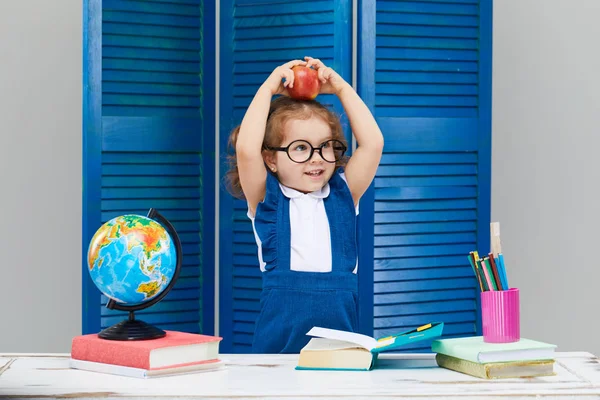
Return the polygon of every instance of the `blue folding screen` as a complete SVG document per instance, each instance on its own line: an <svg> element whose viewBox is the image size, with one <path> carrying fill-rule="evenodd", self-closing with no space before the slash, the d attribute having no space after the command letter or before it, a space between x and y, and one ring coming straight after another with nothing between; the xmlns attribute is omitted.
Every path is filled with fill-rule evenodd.
<svg viewBox="0 0 600 400"><path fill-rule="evenodd" d="M417 1L363 1L359 4L359 92L374 113L385 137L384 155L372 188L361 203L361 249L359 262L364 274L368 263L374 261L373 277L361 279L361 329L379 338L432 321L444 321L446 337L472 335L479 332L478 291L472 271L466 257L469 251L477 249L481 252L489 250L491 105L491 0ZM405 351L430 351L430 343L419 343Z"/></svg>
<svg viewBox="0 0 600 400"><path fill-rule="evenodd" d="M347 80L351 80L351 4L349 0L302 1L283 2L279 0L222 0L221 4L220 47L220 153L223 157L227 149L227 139L232 128L241 122L246 109L260 85L276 67L292 59L301 59L305 56L320 58L325 64L333 67ZM224 352L247 353L251 348L255 318L257 317L261 284L257 250L250 221L246 216L247 207L245 202L233 199L221 186L219 229L220 233L220 334L224 337L222 348ZM318 99L340 113L342 109L337 99L330 96L322 96ZM227 168L224 157L221 166L222 176Z"/></svg>
<svg viewBox="0 0 600 400"><path fill-rule="evenodd" d="M109 311L85 270L87 245L98 226L113 216L132 212L144 214L153 206L173 222L184 243L184 271L172 293L139 317L164 328L213 333L215 190L219 190L219 334L223 336L222 351L244 353L250 350L261 284L255 244L245 202L233 199L214 178L215 150L219 151L220 178L227 169L225 158L229 133L240 121L257 88L278 64L308 55L320 58L352 82L352 4L350 0L291 1L269 0L224 0L220 2L219 139L215 144L214 97L214 3L195 0L134 1L130 0L87 0L84 9L84 137L83 332L95 332L122 319L124 314ZM386 139L383 159L373 185L361 200L359 222L360 331L378 337L436 320L446 322L445 336L461 336L479 333L478 292L465 254L476 248L484 253L489 247L491 68L492 1L465 0L375 1L357 0L357 90L374 113ZM318 98L342 114L340 103L330 95ZM428 351L429 343L423 343L409 351ZM350 142L346 118L342 119Z"/></svg>
<svg viewBox="0 0 600 400"><path fill-rule="evenodd" d="M159 1L89 0L84 4L84 149L83 305L83 333L92 333L123 320L127 314L106 309L107 298L98 291L89 278L86 256L89 241L101 224L116 216L131 213L146 215L150 207L155 208L172 222L183 243L183 267L179 279L170 293L159 303L143 311L137 312L138 318L162 328L191 332L213 332L214 227L214 84L214 5L204 5L198 0Z"/></svg>

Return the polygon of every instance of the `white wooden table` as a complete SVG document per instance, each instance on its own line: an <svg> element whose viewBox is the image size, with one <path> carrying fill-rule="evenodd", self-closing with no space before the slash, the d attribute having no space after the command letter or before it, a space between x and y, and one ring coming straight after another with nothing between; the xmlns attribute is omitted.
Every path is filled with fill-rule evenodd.
<svg viewBox="0 0 600 400"><path fill-rule="evenodd" d="M548 377L487 381L436 367L433 355L384 355L382 369L365 372L294 371L297 359L296 355L221 355L228 365L225 370L149 379L138 379L68 369L68 354L0 354L0 399L66 398L71 399L102 398L121 399L168 398L191 399L221 399L225 398L246 399L268 398L277 399L392 399L429 398L446 399L450 398L487 399L493 398L528 399L539 397L546 399L565 398L600 399L600 362L590 353L557 353L555 368L556 376Z"/></svg>

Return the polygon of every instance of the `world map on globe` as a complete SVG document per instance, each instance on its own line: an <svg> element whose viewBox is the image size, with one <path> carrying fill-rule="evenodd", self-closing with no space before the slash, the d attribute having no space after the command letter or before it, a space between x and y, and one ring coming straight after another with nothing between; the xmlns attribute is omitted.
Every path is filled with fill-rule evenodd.
<svg viewBox="0 0 600 400"><path fill-rule="evenodd" d="M175 273L177 257L175 246L170 236L163 226L151 219L140 215L124 215L112 219L104 224L97 230L92 239L88 251L88 266L91 278L99 290L109 298L124 305L135 305L149 301L160 294L169 284Z"/></svg>

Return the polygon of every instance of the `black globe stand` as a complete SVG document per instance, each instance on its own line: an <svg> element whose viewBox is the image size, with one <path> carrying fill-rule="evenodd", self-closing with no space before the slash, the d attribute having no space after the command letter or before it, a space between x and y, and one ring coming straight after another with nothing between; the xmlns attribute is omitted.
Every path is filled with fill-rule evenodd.
<svg viewBox="0 0 600 400"><path fill-rule="evenodd" d="M172 224L163 216L152 207L148 213L147 217L151 219L155 220L165 227L168 232L171 236L176 248L176 266L174 274L169 284L158 296L146 302L132 306L121 305L110 298L106 306L107 308L129 312L129 318L99 332L98 335L101 339L126 341L133 340L148 340L160 338L166 336L165 331L143 321L135 318L134 312L145 309L155 304L163 299L171 290L179 276L182 263L182 247L180 239Z"/></svg>
<svg viewBox="0 0 600 400"><path fill-rule="evenodd" d="M129 319L125 320L103 330L98 335L101 339L116 340L147 340L160 338L166 336L166 332L156 327L141 320L136 320L134 316L134 311L129 311Z"/></svg>

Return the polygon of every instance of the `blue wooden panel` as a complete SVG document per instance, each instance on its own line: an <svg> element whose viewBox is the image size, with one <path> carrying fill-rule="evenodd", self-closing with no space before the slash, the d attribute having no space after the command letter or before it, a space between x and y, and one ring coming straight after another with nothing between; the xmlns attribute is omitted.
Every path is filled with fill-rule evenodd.
<svg viewBox="0 0 600 400"><path fill-rule="evenodd" d="M358 251L359 319L359 332L369 335L373 335L374 323L373 305L374 297L374 278L373 274L374 252L373 240L374 232L374 207L375 201L374 186L372 183L361 199L357 230ZM372 1L368 0L358 0L357 9L357 31L362 33L358 36L357 51L357 92L368 107L371 113L375 114L375 97L376 25L376 10Z"/></svg>
<svg viewBox="0 0 600 400"><path fill-rule="evenodd" d="M260 18L237 18L232 22L234 27L236 28L236 39L238 32L241 34L240 39L245 39L245 28L250 28L275 29L288 27L291 28L300 24L305 25L310 25L310 29L319 24L331 24L333 12L318 12L320 13L300 14L287 14L271 15ZM301 30L295 29L296 35L307 34ZM267 37L276 37L279 35L275 34ZM287 57L285 60L289 60Z"/></svg>
<svg viewBox="0 0 600 400"><path fill-rule="evenodd" d="M477 173L475 164L460 164L444 166L443 170L440 170L439 165L432 164L410 165L403 165L398 165L379 166L377 173L380 177L401 175L420 176L428 177L434 175L448 175L452 176L459 175L474 175Z"/></svg>
<svg viewBox="0 0 600 400"><path fill-rule="evenodd" d="M191 311L187 311L175 313L160 313L154 314L150 313L144 314L139 318L148 323L161 327L165 324L175 324L192 323L197 324L198 318L198 313L196 309ZM102 327L108 327L127 319L122 316L102 316ZM192 332L199 332L200 327L198 325Z"/></svg>
<svg viewBox="0 0 600 400"><path fill-rule="evenodd" d="M415 60L392 60L382 59L384 60L377 60L376 67L378 71L415 71L460 72L478 72L478 66L476 62L470 61L429 61L425 60L421 61Z"/></svg>
<svg viewBox="0 0 600 400"><path fill-rule="evenodd" d="M148 116L179 117L198 117L199 115L198 107L176 107L161 105L137 105L127 104L126 106L114 104L105 104L103 107L103 112L108 116L116 115L125 116Z"/></svg>
<svg viewBox="0 0 600 400"><path fill-rule="evenodd" d="M187 3L168 1L161 2L147 1L142 2L133 0L103 0L103 10L120 11L124 11L137 14L159 14L160 16L167 15L179 15L187 17L195 16L199 16L199 1L191 1Z"/></svg>
<svg viewBox="0 0 600 400"><path fill-rule="evenodd" d="M476 188L472 187L460 187L457 186L453 187L386 187L376 189L376 200L409 200L432 199L446 199L472 197L476 196ZM417 215L436 215L429 213L421 213Z"/></svg>
<svg viewBox="0 0 600 400"><path fill-rule="evenodd" d="M102 145L104 151L167 151L178 152L190 149L200 149L202 140L202 120L198 118L171 118L149 117L103 117L103 141Z"/></svg>
<svg viewBox="0 0 600 400"><path fill-rule="evenodd" d="M176 312L187 312L191 311L200 312L200 304L197 302L190 302L185 299L177 300L170 300L165 297L163 300L155 305L150 309L141 310L136 313L141 318L142 315L154 313L163 313L167 312L171 313ZM119 316L123 318L127 317L128 313L124 312L113 312L110 309L102 308L102 316L113 317Z"/></svg>
<svg viewBox="0 0 600 400"><path fill-rule="evenodd" d="M102 61L102 45L101 36L102 14L102 5L101 0L89 0L83 3L83 34L84 38L83 65L83 156L82 164L83 174L82 223L82 334L99 332L101 323L100 309L97 305L101 295L89 275L87 264L87 251L90 242L101 222L100 199L101 195L102 107L101 91Z"/></svg>
<svg viewBox="0 0 600 400"><path fill-rule="evenodd" d="M164 188L134 188L136 187L130 188L123 187L117 188L106 187L102 189L102 197L107 200L116 199L121 199L125 196L130 196L139 199L145 199L149 198L151 199L163 196L167 198L200 199L201 191L199 187L185 188L170 187Z"/></svg>
<svg viewBox="0 0 600 400"><path fill-rule="evenodd" d="M473 73L427 72L407 72L383 71L375 73L375 81L378 83L433 83L456 84L472 84L477 83L477 75Z"/></svg>
<svg viewBox="0 0 600 400"><path fill-rule="evenodd" d="M220 51L221 62L220 105L221 114L219 147L224 154L228 150L227 142L231 129L240 122L257 89L277 66L292 59L301 59L306 55L318 58L335 69L347 80L351 82L351 47L350 2L327 0L320 1L226 0L220 3L221 24ZM247 206L243 201L235 200L222 188L220 199L220 333L224 338L221 347L223 352L250 352L261 284L257 249L250 221L246 216ZM319 100L340 114L342 110L341 104L331 95L320 96ZM222 158L221 175L227 170L227 165ZM343 127L347 127L347 120L342 120ZM346 128L346 134L349 139L351 134Z"/></svg>
<svg viewBox="0 0 600 400"><path fill-rule="evenodd" d="M382 48L389 47L395 48L398 47L408 48L441 49L468 49L470 50L477 49L477 40L475 39L438 38L416 38L404 37L400 38L388 36L381 36L377 38L377 46Z"/></svg>
<svg viewBox="0 0 600 400"><path fill-rule="evenodd" d="M452 167L452 164L475 164L477 161L477 154L475 153L460 152L454 153L437 153L433 152L429 153L425 153L421 152L417 153L389 153L385 152L382 156L380 164L380 169L387 165L395 165L400 166L404 164L447 164L447 167ZM436 124L436 120L429 123L432 124Z"/></svg>
<svg viewBox="0 0 600 400"><path fill-rule="evenodd" d="M251 28L249 29L238 29L236 33L236 38L240 40L263 39L269 39L277 36L284 38L290 38L299 37L304 38L306 34L294 26L279 26L257 27L250 27L244 26L244 28ZM313 23L311 26L311 37L317 37L333 35L334 34L333 25L329 23ZM237 28L242 28L241 23ZM323 15L322 13L317 15Z"/></svg>
<svg viewBox="0 0 600 400"><path fill-rule="evenodd" d="M378 123L384 134L385 140L385 153L393 153L419 151L425 152L429 151L440 152L458 151L463 152L478 150L477 125L477 120L472 118L383 118L378 118Z"/></svg>
<svg viewBox="0 0 600 400"><path fill-rule="evenodd" d="M202 14L199 1L184 4L128 1L112 1L103 2L103 26L102 43L105 50L102 61L103 77L103 116L166 116L174 117L188 116L200 119L199 113L201 98L200 75L202 59L201 30L200 18ZM197 18L194 23L178 23L170 18ZM167 17L164 21L146 19L153 15L157 17Z"/></svg>
<svg viewBox="0 0 600 400"><path fill-rule="evenodd" d="M303 49L309 47L320 47L324 40L333 40L333 35L329 35L311 36L309 37L303 37L291 38L287 37L283 38L267 39L264 38L259 40L254 39L248 40L239 40L236 45L236 51L258 51L284 49L290 52L295 52L296 49Z"/></svg>
<svg viewBox="0 0 600 400"><path fill-rule="evenodd" d="M430 14L473 15L478 16L478 5L466 3L464 4L425 3L414 1L404 1L400 2L396 1L384 1L379 2L377 12L417 13L418 14Z"/></svg>
<svg viewBox="0 0 600 400"><path fill-rule="evenodd" d="M422 292L416 291L399 293L385 294L375 294L374 301L375 306L424 303L429 303L435 301L439 302L443 301L460 300L468 300L475 299L475 292L470 288L465 289L459 289L449 290L437 293L433 292Z"/></svg>
<svg viewBox="0 0 600 400"><path fill-rule="evenodd" d="M320 13L328 11L332 12L334 9L334 2L325 0L323 1L318 1L308 0L310 1L294 2L275 2L265 3L257 1L249 4L238 4L233 15L237 18L254 17L263 18L267 16L284 14L288 15L299 14L303 14Z"/></svg>
<svg viewBox="0 0 600 400"><path fill-rule="evenodd" d="M134 176L153 175L160 174L166 176L200 176L200 170L198 165L191 164L175 165L159 165L145 164L137 165L133 164L127 165L120 165L108 164L103 167L103 173L108 176Z"/></svg>
<svg viewBox="0 0 600 400"><path fill-rule="evenodd" d="M404 36L435 37L470 38L478 38L478 32L477 28L473 27L438 26L408 25L385 24L379 24L377 32L378 37L386 36Z"/></svg>
<svg viewBox="0 0 600 400"><path fill-rule="evenodd" d="M103 223L117 216L130 213L145 215L149 208L156 208L172 222L182 241L183 255L181 274L172 291L157 305L137 313L139 318L163 328L194 332L204 331L202 323L210 324L209 332L213 332L213 308L211 279L214 275L214 257L205 251L214 248L214 239L205 240L203 231L212 232L214 223L214 152L208 151L214 141L203 133L214 125L214 109L211 101L205 102L204 96L212 93L209 88L203 92L202 81L214 81L213 59L203 57L205 48L213 55L215 46L205 46L202 40L214 41L214 20L214 5L204 10L200 0L131 1L127 0L89 0L85 7L88 24L93 21L84 53L89 59L87 85L83 91L93 97L95 108L84 116L84 124L91 127L84 130L84 148L90 156L84 160L85 175L84 206L88 227L84 231L84 254L89 243L89 236ZM108 299L84 285L84 333L96 332L127 317L126 313L105 308ZM210 296L208 303L210 314L205 311L202 297ZM204 19L204 12L208 12L209 18Z"/></svg>
<svg viewBox="0 0 600 400"><path fill-rule="evenodd" d="M391 258L426 257L436 256L459 255L467 253L475 246L474 241L473 243L447 244L421 245L406 246L404 247L399 246L389 247L376 247L374 250L374 255L375 259L384 258L388 259Z"/></svg>
<svg viewBox="0 0 600 400"><path fill-rule="evenodd" d="M408 60L412 59L417 60L428 60L451 61L478 61L478 52L475 50L440 49L429 49L407 48L400 47L392 48L384 48L386 47L377 50L378 53L377 60Z"/></svg>
<svg viewBox="0 0 600 400"><path fill-rule="evenodd" d="M201 221L202 217L201 210L199 209L190 210L168 209L162 209L161 212L164 216L172 222L180 222ZM102 221L108 221L108 220L121 215L121 210L108 210L102 212L101 215ZM131 209L127 211L135 214L143 214L147 213L148 209Z"/></svg>
<svg viewBox="0 0 600 400"><path fill-rule="evenodd" d="M152 95L169 95L184 94L190 96L197 96L198 94L197 89L193 86L188 86L168 84L158 83L140 83L136 82L126 83L121 83L109 82L103 86L105 93L113 95L116 94L140 94L140 93Z"/></svg>
<svg viewBox="0 0 600 400"><path fill-rule="evenodd" d="M467 233L458 233L436 234L407 235L397 236L375 236L375 246L408 246L430 244L459 243L472 243L476 240L475 235L472 231Z"/></svg>
<svg viewBox="0 0 600 400"><path fill-rule="evenodd" d="M480 139L478 166L480 180L479 189L480 195L478 199L478 226L483 227L478 232L478 249L483 255L490 251L489 228L491 209L491 159L492 99L492 37L493 33L492 8L492 2L480 1L480 46L481 50L480 55L481 64L480 81L481 92L480 99L480 114L478 127ZM477 324L477 331L481 333L481 321L478 317ZM478 311L480 305L478 301Z"/></svg>
<svg viewBox="0 0 600 400"><path fill-rule="evenodd" d="M109 46L105 45L103 48L103 54L107 59L130 58L134 58L140 60L155 60L178 61L185 61L194 63L198 60L197 52L193 51L175 51L167 49L151 48L146 48L142 53L135 48ZM109 78L111 73L116 73L113 71L106 71L105 76ZM196 80L198 80L198 76L195 76ZM190 76L189 78L194 78L194 76Z"/></svg>
<svg viewBox="0 0 600 400"><path fill-rule="evenodd" d="M147 37L140 36L140 37L133 36L113 35L108 34L103 36L103 44L110 46L124 46L132 48L137 47L142 51L146 48L157 48L187 51L200 51L200 43L193 39L189 40L165 38L152 38L151 43ZM145 65L141 67L145 70ZM106 66L107 62L104 63Z"/></svg>
<svg viewBox="0 0 600 400"><path fill-rule="evenodd" d="M429 313L463 312L455 317L458 319L465 320L473 320L474 315L473 311L475 300L474 298L469 300L451 300L439 301L422 304L416 303L410 304L383 306L376 306L375 311L377 328L395 327L398 323L406 322L401 319L407 316L418 314Z"/></svg>
<svg viewBox="0 0 600 400"><path fill-rule="evenodd" d="M127 85L132 82L152 83L159 84L163 83L168 84L195 85L200 85L200 77L196 74L182 74L163 72L149 72L141 70L135 71L118 71L106 70L102 72L106 84L119 81L122 85ZM112 91L117 90L118 86L116 85L106 87ZM147 52L147 57L156 57L151 52ZM188 91L190 87L181 87L181 90ZM186 53L179 53L178 57L182 54L188 54ZM139 57L140 61L144 59L143 57ZM123 53L122 57L127 55Z"/></svg>
<svg viewBox="0 0 600 400"><path fill-rule="evenodd" d="M201 97L202 101L203 137L202 185L203 189L203 211L202 249L202 312L201 316L202 332L208 335L215 335L215 320L215 229L216 219L215 212L216 208L215 193L217 186L215 175L215 167L218 156L216 149L216 123L215 108L216 90L215 86L216 76L215 64L213 55L216 54L216 2L204 1L201 8L202 18L202 76L203 85Z"/></svg>
<svg viewBox="0 0 600 400"><path fill-rule="evenodd" d="M103 11L103 18L105 21L118 22L129 24L133 23L142 25L142 24L162 26L201 28L200 19L192 16L164 14L136 13L133 17L131 12L105 9ZM113 3L118 3L122 0L113 0Z"/></svg>
<svg viewBox="0 0 600 400"><path fill-rule="evenodd" d="M200 30L196 27L175 27L167 26L121 23L113 20L113 22L106 22L102 24L103 33L110 35L119 35L148 36L180 38L188 40L197 40L200 44Z"/></svg>
<svg viewBox="0 0 600 400"><path fill-rule="evenodd" d="M192 176L162 177L164 176L139 176L135 181L134 185L144 187L187 187L197 185L197 178ZM103 181L106 187L131 187L131 182L127 183L122 181L119 177L110 176L106 176Z"/></svg>
<svg viewBox="0 0 600 400"><path fill-rule="evenodd" d="M218 226L219 244L219 260L218 264L219 290L218 308L219 312L218 319L219 323L218 332L223 339L220 345L220 351L224 353L238 351L234 346L235 340L233 332L234 315L233 310L233 266L236 261L233 252L233 243L230 239L233 231L232 213L235 200L228 193L223 185L219 185L219 222ZM220 111L219 120L219 137L216 148L223 154L231 150L228 146L229 133L233 126L232 111L233 87L231 79L234 69L234 35L235 27L233 18L235 9L234 0L220 1L220 46L218 50L220 59L219 102ZM224 157L219 157L219 164L220 179L222 179L229 165ZM260 25L261 21L255 21ZM245 19L254 21L256 19Z"/></svg>
<svg viewBox="0 0 600 400"><path fill-rule="evenodd" d="M449 232L457 232L474 231L476 227L476 222L463 220L455 221L445 219L441 222L427 222L419 221L419 223L408 224L404 223L403 224L395 223L377 224L375 227L375 234L388 235L397 235L415 233L426 233ZM464 263L464 259L460 261Z"/></svg>
<svg viewBox="0 0 600 400"><path fill-rule="evenodd" d="M445 337L471 335L479 332L479 297L475 279L465 256L470 250L489 248L489 191L490 123L491 3L476 0L450 1L380 1L359 3L359 25L362 29L358 45L365 55L360 62L363 72L359 93L374 111L385 138L384 154L374 182L373 217L361 220L361 229L373 229L372 245L374 264L373 281L372 330L364 332L379 338L435 320L445 322ZM404 348L403 351L430 351L429 342Z"/></svg>
<svg viewBox="0 0 600 400"><path fill-rule="evenodd" d="M234 61L240 63L247 62L251 62L255 60L272 60L276 66L291 59L300 59L309 53L313 58L325 59L330 56L333 48L325 43L320 43L320 47L300 47L296 48L291 52L286 49L242 52L234 52L233 57Z"/></svg>
<svg viewBox="0 0 600 400"><path fill-rule="evenodd" d="M380 107L391 106L400 107L404 106L423 107L476 107L478 103L477 96L462 96L458 97L448 96L431 96L399 95L383 95L383 94L377 97L376 106Z"/></svg>
<svg viewBox="0 0 600 400"><path fill-rule="evenodd" d="M375 203L375 211L405 211L428 210L440 210L463 209L472 209L476 208L476 198L470 199L455 199L447 200L445 199L441 200L437 199L433 200L425 200L417 202L389 201L379 201Z"/></svg>
<svg viewBox="0 0 600 400"><path fill-rule="evenodd" d="M446 26L469 27L478 27L478 16L458 15L445 15L421 13L392 13L378 10L377 15L377 24L396 24L435 26ZM378 6L385 3L381 2L378 2Z"/></svg>

